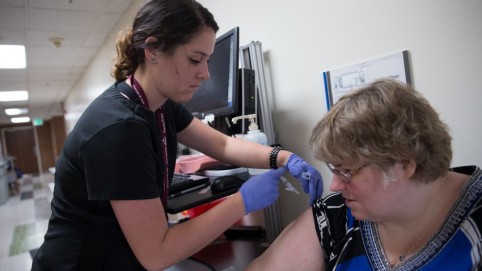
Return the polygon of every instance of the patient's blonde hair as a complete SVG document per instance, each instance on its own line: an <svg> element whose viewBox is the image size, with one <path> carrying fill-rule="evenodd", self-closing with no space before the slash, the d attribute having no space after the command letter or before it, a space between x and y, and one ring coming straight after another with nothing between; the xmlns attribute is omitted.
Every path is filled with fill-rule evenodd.
<svg viewBox="0 0 482 271"><path fill-rule="evenodd" d="M440 119L437 113L423 96L407 85L391 79L382 79L342 97L318 123L314 128L309 143L317 159L324 161L342 163L346 165L357 165L361 163L372 163L386 169L398 162L415 161L417 166L413 179L425 182L431 181L442 175L450 166L452 157L451 140L447 127Z"/></svg>

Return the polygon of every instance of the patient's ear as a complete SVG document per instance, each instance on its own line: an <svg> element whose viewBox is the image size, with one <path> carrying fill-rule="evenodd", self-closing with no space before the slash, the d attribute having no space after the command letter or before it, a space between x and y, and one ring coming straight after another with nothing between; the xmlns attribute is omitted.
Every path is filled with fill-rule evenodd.
<svg viewBox="0 0 482 271"><path fill-rule="evenodd" d="M412 159L403 162L403 173L406 178L411 178L414 174L417 166L416 162Z"/></svg>

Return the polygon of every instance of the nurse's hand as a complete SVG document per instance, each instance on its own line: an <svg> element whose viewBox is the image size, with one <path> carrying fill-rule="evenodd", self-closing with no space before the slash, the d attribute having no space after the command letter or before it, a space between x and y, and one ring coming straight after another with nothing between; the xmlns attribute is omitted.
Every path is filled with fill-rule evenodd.
<svg viewBox="0 0 482 271"><path fill-rule="evenodd" d="M286 169L282 167L275 170L271 170L262 174L254 176L248 180L241 186L240 190L243 200L245 208L245 213L248 214L248 213L262 209L274 203L279 196L278 184L280 176L282 176L286 170Z"/></svg>
<svg viewBox="0 0 482 271"><path fill-rule="evenodd" d="M312 166L297 155L292 153L285 167L287 168L292 176L298 179L301 183L305 192L310 195L310 201L309 203L311 206L316 198L322 196L323 192L323 181L319 172Z"/></svg>

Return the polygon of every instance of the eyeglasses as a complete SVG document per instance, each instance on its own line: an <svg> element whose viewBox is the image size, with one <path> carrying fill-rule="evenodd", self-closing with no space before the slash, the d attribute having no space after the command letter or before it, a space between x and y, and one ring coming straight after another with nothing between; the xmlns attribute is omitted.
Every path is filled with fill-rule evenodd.
<svg viewBox="0 0 482 271"><path fill-rule="evenodd" d="M367 166L369 164L365 164L358 168L353 170L347 171L349 172L344 172L335 168L332 164L326 163L327 166L332 173L337 175L342 178L341 179L341 180L346 183L350 183L351 181L351 177L354 175L363 168Z"/></svg>

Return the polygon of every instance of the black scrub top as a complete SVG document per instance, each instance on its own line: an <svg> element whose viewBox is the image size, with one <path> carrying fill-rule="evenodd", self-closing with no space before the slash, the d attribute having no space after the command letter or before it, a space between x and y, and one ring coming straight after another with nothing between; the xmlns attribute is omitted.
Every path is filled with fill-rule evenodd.
<svg viewBox="0 0 482 271"><path fill-rule="evenodd" d="M163 196L163 179L165 168L162 158L161 142L154 113L138 103L138 98L126 82L119 82L110 87L89 105L65 141L64 148L56 164L55 187L51 204L52 213L44 242L34 257L32 270L144 270L135 257L123 234L110 204L110 200L133 200L157 198ZM162 106L166 122L170 180L174 170L177 148L176 133L187 127L194 117L181 105L169 100Z"/></svg>

